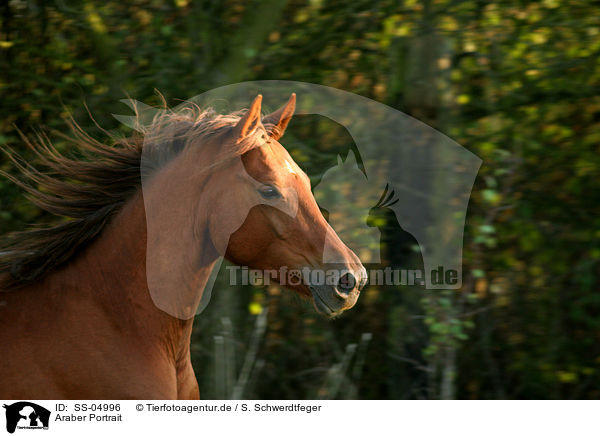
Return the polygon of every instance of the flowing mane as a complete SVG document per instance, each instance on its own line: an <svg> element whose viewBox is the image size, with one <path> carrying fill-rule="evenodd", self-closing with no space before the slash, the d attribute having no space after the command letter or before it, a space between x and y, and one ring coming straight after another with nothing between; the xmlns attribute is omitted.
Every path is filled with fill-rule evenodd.
<svg viewBox="0 0 600 436"><path fill-rule="evenodd" d="M67 157L56 149L46 135L40 134L33 140L20 133L25 145L32 150L40 165L34 167L11 149L3 150L23 175L19 179L0 170L0 173L25 190L30 201L40 208L64 220L60 223L42 227L38 226L3 236L0 242L0 289L14 289L32 283L73 258L91 241L100 234L109 221L141 187L140 164L144 147L144 161L150 159L151 165L144 164L144 176L148 176L182 152L185 148L234 125L247 110L243 110L226 115L217 114L212 108L200 109L197 105L188 104L182 110L159 110L145 136L136 133L127 139L108 134L112 145L103 144L90 136L73 119L68 122L73 136L62 135L80 152L80 157L75 158ZM230 144L231 149L223 150L229 155L240 155L255 146L256 140Z"/></svg>

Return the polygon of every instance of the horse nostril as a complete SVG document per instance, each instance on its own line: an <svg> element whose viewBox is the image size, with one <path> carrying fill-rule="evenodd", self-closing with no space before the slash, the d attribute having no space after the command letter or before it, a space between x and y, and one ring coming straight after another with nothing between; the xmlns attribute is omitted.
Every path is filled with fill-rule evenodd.
<svg viewBox="0 0 600 436"><path fill-rule="evenodd" d="M341 277L339 281L338 286L339 291L345 294L347 294L351 292L356 286L356 279L353 274L350 273L346 273Z"/></svg>

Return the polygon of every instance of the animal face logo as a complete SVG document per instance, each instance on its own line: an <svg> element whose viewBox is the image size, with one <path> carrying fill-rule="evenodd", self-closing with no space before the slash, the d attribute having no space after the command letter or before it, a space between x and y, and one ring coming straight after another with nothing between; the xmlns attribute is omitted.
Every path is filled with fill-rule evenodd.
<svg viewBox="0 0 600 436"><path fill-rule="evenodd" d="M329 223L339 236L359 257L364 263L380 263L380 233L378 229L368 225L368 218L372 208L381 194L381 188L378 183L369 180L363 172L358 167L354 153L350 151L344 162L339 155L337 165L327 170L323 175L320 182L314 189L315 198L321 208L327 211ZM324 250L324 263L335 263L335 259L331 259L327 243Z"/></svg>
<svg viewBox="0 0 600 436"><path fill-rule="evenodd" d="M357 163L354 152L350 151L345 161L338 155L338 164L327 170L314 190L315 197L320 207L326 211L329 223L336 232L364 263L382 263L382 248L392 242L397 250L401 247L405 252L403 257L406 261L412 252L420 257L420 245L414 237L403 229L402 222L408 221L402 210L407 206L400 203L394 187L388 182L381 186L380 180L368 179ZM384 241L383 234L390 228L395 235L395 241ZM325 258L329 250L325 246Z"/></svg>
<svg viewBox="0 0 600 436"><path fill-rule="evenodd" d="M51 412L43 407L31 402L22 401L8 405L4 405L6 417L6 428L9 433L14 433L16 429L48 429L50 416Z"/></svg>

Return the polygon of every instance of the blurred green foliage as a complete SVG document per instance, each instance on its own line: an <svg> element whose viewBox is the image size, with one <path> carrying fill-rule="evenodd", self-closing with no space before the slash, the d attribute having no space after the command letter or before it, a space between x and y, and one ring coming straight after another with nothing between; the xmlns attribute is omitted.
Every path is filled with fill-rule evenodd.
<svg viewBox="0 0 600 436"><path fill-rule="evenodd" d="M136 0L132 1L4 0L0 4L0 146L24 151L15 126L28 133L37 128L62 131L69 112L91 134L102 137L83 105L105 129L122 129L110 114L125 112L119 100L127 95L153 105L160 102L156 89L172 104L218 86L246 80L285 79L318 83L344 89L388 104L437 128L485 160L471 198L464 242L464 287L459 291L424 291L420 289L368 287L352 311L333 323L320 318L310 306L280 288L227 288L214 294L210 307L197 319L192 351L203 398L600 398L600 67L600 15L594 2L439 0L352 0L248 0ZM312 116L293 121L288 142L294 157L315 180L353 145L340 129ZM9 181L0 180L0 228L2 233L50 219L32 207ZM391 260L403 265L406 259L394 258L393 236L388 245ZM14 171L6 158L0 157L0 169ZM59 149L68 145L52 135Z"/></svg>

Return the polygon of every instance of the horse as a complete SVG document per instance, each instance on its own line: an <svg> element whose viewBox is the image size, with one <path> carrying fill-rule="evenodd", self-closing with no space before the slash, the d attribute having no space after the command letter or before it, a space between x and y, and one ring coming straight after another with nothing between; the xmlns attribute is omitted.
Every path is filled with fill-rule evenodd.
<svg viewBox="0 0 600 436"><path fill-rule="evenodd" d="M25 190L35 205L53 214L68 218L57 224L37 227L8 236L0 249L0 342L4 356L0 371L0 398L11 399L200 399L200 393L190 357L190 344L195 308L220 255L235 264L255 269L279 271L274 280L312 302L318 313L334 318L353 306L368 278L359 258L338 238L322 215L312 194L309 179L279 141L295 111L295 94L276 112L262 116L260 94L247 109L223 115L209 108L168 113L153 121L155 134L114 137L112 145L96 140L71 120L72 135L67 135L82 151L82 157L69 157L59 152L43 134L34 141L21 135L45 169L29 164L13 152L7 153L25 177L6 176ZM337 283L302 281L285 280L286 271L326 271L322 256L325 240L339 259ZM151 163L141 171L144 147ZM151 232L150 221L159 232Z"/></svg>

